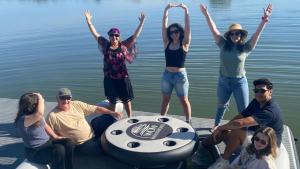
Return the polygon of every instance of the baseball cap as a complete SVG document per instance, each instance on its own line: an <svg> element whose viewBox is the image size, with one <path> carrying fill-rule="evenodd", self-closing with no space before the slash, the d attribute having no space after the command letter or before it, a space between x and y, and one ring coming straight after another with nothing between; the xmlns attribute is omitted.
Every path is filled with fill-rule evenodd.
<svg viewBox="0 0 300 169"><path fill-rule="evenodd" d="M70 89L66 88L60 88L58 92L58 95L56 96L71 96L72 98L72 95Z"/></svg>

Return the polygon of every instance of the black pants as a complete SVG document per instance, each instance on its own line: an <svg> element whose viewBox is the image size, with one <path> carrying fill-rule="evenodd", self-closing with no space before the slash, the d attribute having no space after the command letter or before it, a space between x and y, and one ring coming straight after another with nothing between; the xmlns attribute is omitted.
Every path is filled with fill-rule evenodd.
<svg viewBox="0 0 300 169"><path fill-rule="evenodd" d="M25 155L28 160L35 163L42 164L47 165L45 164L50 164L51 169L73 169L73 153L74 145L70 139L64 138L66 139L53 140L49 140L48 142L41 146L36 148L25 148Z"/></svg>
<svg viewBox="0 0 300 169"><path fill-rule="evenodd" d="M134 96L132 86L129 77L127 77L123 79L113 79L109 77L105 77L104 80L104 87L105 95L109 101L113 104L116 104L117 100L121 100L124 103L126 103L132 100L133 100Z"/></svg>
<svg viewBox="0 0 300 169"><path fill-rule="evenodd" d="M107 128L116 121L118 121L112 116L107 114L103 114L103 115L97 117L92 120L91 123L90 122L92 128L94 132L94 137L97 139L101 137L102 133L104 133Z"/></svg>

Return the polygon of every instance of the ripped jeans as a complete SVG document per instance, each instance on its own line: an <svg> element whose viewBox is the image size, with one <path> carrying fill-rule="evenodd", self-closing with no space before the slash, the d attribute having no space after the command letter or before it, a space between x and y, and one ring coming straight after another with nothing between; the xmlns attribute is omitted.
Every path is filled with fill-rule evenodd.
<svg viewBox="0 0 300 169"><path fill-rule="evenodd" d="M217 107L214 126L215 124L215 126L219 125L225 113L226 109L228 109L229 105L230 98L232 94L233 93L236 103L239 114L240 113L248 106L249 102L249 91L247 79L246 77L239 78L231 77L227 77L220 75L218 80L217 93L217 99L218 97L217 103Z"/></svg>

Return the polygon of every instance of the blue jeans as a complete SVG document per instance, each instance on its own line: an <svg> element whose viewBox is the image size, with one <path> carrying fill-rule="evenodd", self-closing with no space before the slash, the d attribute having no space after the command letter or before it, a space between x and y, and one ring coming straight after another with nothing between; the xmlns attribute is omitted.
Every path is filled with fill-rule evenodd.
<svg viewBox="0 0 300 169"><path fill-rule="evenodd" d="M240 113L248 106L249 102L249 91L247 79L246 77L239 78L231 77L225 77L221 75L220 75L218 80L217 93L217 99L218 97L217 103L217 107L215 121L215 126L220 124L221 120L222 120L226 110L227 108L228 110L230 98L232 94L233 93L237 106L238 112Z"/></svg>
<svg viewBox="0 0 300 169"><path fill-rule="evenodd" d="M170 72L166 70L165 70L162 76L161 85L161 89L162 93L170 96L174 87L176 91L178 97L187 96L188 96L189 81L188 80L186 71L176 72Z"/></svg>

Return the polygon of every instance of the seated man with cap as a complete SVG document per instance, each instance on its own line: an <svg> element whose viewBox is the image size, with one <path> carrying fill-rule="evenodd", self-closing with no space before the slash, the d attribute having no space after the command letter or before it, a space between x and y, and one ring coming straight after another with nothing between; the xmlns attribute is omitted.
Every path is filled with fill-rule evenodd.
<svg viewBox="0 0 300 169"><path fill-rule="evenodd" d="M73 101L71 91L67 88L60 88L56 97L58 105L54 109L50 111L47 118L47 122L51 128L55 131L55 133L62 137L66 137L71 139L76 145L75 150L81 153L89 155L97 155L101 154L101 147L99 139L101 135L106 129L110 125L116 121L116 119L122 119L122 112L114 112L107 109L103 107L92 105L79 101ZM95 118L91 121L91 124L89 124L85 117L93 113L102 114L102 115Z"/></svg>

